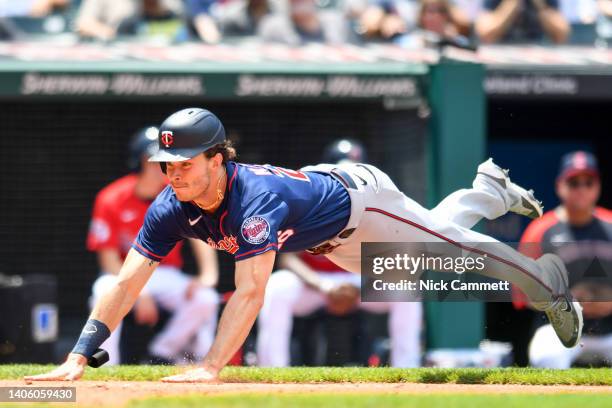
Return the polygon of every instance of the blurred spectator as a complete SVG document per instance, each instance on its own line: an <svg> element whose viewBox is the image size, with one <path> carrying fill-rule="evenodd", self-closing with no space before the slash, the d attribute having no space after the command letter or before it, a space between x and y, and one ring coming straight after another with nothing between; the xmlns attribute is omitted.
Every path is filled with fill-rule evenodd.
<svg viewBox="0 0 612 408"><path fill-rule="evenodd" d="M270 6L267 0L231 0L218 6L216 17L220 28L224 36L251 35L255 35L259 25L262 20L270 11Z"/></svg>
<svg viewBox="0 0 612 408"><path fill-rule="evenodd" d="M81 36L94 38L105 41L111 40L120 35L135 35L141 27L141 23L167 20L175 18L181 14L183 10L181 0L83 0L79 10L76 22L76 29Z"/></svg>
<svg viewBox="0 0 612 408"><path fill-rule="evenodd" d="M468 20L470 24L470 28L476 20L482 11L483 7L484 0L453 0L452 3L454 7L464 13Z"/></svg>
<svg viewBox="0 0 612 408"><path fill-rule="evenodd" d="M421 31L428 31L443 35L455 36L459 34L469 34L471 23L467 15L458 7L452 4L447 0L423 0L419 1L411 0L383 0L377 1L365 10L360 20L362 33L366 38L388 40L409 32L415 28L420 31L416 37L420 37Z"/></svg>
<svg viewBox="0 0 612 408"><path fill-rule="evenodd" d="M570 24L594 24L598 11L598 0L559 0L559 9L560 11ZM599 0L599 4L603 1ZM602 0L605 1L611 1L609 0Z"/></svg>
<svg viewBox="0 0 612 408"><path fill-rule="evenodd" d="M337 9L341 11L344 15L351 19L355 19L362 15L369 5L369 0L336 0L334 4Z"/></svg>
<svg viewBox="0 0 612 408"><path fill-rule="evenodd" d="M217 25L217 24L210 14L211 8L218 0L186 0L186 14L188 21L188 26L192 35L194 35L205 43L212 44L218 43L221 39L221 34Z"/></svg>
<svg viewBox="0 0 612 408"><path fill-rule="evenodd" d="M612 39L612 0L598 0L597 2L599 13L597 18L596 29L597 35L604 43L600 45L607 45Z"/></svg>
<svg viewBox="0 0 612 408"><path fill-rule="evenodd" d="M421 5L418 16L417 25L417 29L398 40L401 45L405 46L418 48L426 46L429 37L433 34L435 39L446 38L450 39L457 38L460 34L461 27L455 21L452 14L452 8L447 0L421 0ZM460 15L461 21L468 21L461 11L455 13Z"/></svg>
<svg viewBox="0 0 612 408"><path fill-rule="evenodd" d="M580 345L570 349L565 348L556 337L550 324L546 324L537 330L530 344L529 355L531 364L538 367L561 368L569 368L575 361L590 364L610 363L612 359L612 283L610 274L612 270L612 211L596 206L600 193L601 185L595 157L589 153L580 151L569 153L563 157L559 174L556 184L556 190L562 205L530 223L521 240L522 251L535 259L544 253L554 253L562 258L568 269L570 287L573 295L583 305L584 324L582 341Z"/></svg>
<svg viewBox="0 0 612 408"><path fill-rule="evenodd" d="M476 33L483 42L490 43L524 43L539 42L543 39L545 34L555 43L565 42L570 32L570 26L564 16L560 13L558 0L485 0L484 6L485 10L476 21Z"/></svg>
<svg viewBox="0 0 612 408"><path fill-rule="evenodd" d="M0 0L0 39L5 40L14 39L21 34L21 29L10 20L11 17L28 17L41 18L49 15L57 10L67 8L71 0Z"/></svg>
<svg viewBox="0 0 612 408"><path fill-rule="evenodd" d="M417 5L415 1L405 0L383 0L373 2L364 12L360 18L360 31L366 39L390 40L395 37L406 33L416 25Z"/></svg>
<svg viewBox="0 0 612 408"><path fill-rule="evenodd" d="M418 26L420 29L438 34L442 36L451 37L457 36L459 33L459 28L452 18L450 5L447 0L422 0L418 19Z"/></svg>
<svg viewBox="0 0 612 408"><path fill-rule="evenodd" d="M575 44L594 44L596 35L595 32L595 24L598 12L597 0L559 0L559 8L561 12L571 26L571 33L568 42Z"/></svg>
<svg viewBox="0 0 612 408"><path fill-rule="evenodd" d="M70 0L18 0L20 1L12 0L0 0L0 17L26 16L35 17L43 17L48 15L58 9L65 9L70 4Z"/></svg>
<svg viewBox="0 0 612 408"><path fill-rule="evenodd" d="M321 42L329 44L343 44L351 41L348 22L340 11L331 9L318 10L315 0L289 0L289 9L288 14L275 13L264 17L260 24L259 34L264 41L283 43L294 46L309 42Z"/></svg>

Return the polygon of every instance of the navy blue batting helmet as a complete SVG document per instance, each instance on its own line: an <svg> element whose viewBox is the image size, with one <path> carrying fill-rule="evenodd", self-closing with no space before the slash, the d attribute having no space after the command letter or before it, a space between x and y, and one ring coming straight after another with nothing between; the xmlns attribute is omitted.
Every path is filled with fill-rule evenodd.
<svg viewBox="0 0 612 408"><path fill-rule="evenodd" d="M128 160L127 164L130 171L139 171L143 157L149 158L156 154L158 150L158 145L157 141L158 133L158 128L154 126L150 126L141 129L134 134L130 140Z"/></svg>
<svg viewBox="0 0 612 408"><path fill-rule="evenodd" d="M158 141L159 151L148 161L160 162L163 171L165 171L165 163L188 160L209 149L219 144L224 143L226 139L224 127L219 118L209 111L201 108L187 108L174 113L167 118L159 128Z"/></svg>

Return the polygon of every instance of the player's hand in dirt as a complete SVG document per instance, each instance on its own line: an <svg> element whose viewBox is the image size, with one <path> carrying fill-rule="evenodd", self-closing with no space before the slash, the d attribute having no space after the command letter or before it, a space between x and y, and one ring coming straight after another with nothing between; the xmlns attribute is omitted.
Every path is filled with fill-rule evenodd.
<svg viewBox="0 0 612 408"><path fill-rule="evenodd" d="M159 311L154 299L149 295L145 294L141 294L138 299L134 307L135 321L139 324L146 324L150 326L154 326L158 322L159 318Z"/></svg>
<svg viewBox="0 0 612 408"><path fill-rule="evenodd" d="M344 315L353 310L356 306L360 298L360 293L359 288L347 283L336 286L327 292L327 308L330 313L336 315Z"/></svg>
<svg viewBox="0 0 612 408"><path fill-rule="evenodd" d="M72 381L77 380L83 376L84 369L87 364L87 360L83 355L71 353L63 364L48 373L30 376L25 376L24 379L26 382L35 381Z"/></svg>
<svg viewBox="0 0 612 408"><path fill-rule="evenodd" d="M173 383L219 383L218 372L213 371L202 367L203 368L198 368L189 370L183 373L171 376L165 377L161 379L162 382Z"/></svg>

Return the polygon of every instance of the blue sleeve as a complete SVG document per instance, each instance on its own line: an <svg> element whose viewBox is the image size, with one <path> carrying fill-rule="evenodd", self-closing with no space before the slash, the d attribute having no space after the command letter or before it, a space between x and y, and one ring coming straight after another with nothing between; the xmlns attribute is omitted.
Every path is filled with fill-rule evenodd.
<svg viewBox="0 0 612 408"><path fill-rule="evenodd" d="M502 2L499 0L484 0L483 7L484 10L491 11L495 10L499 5Z"/></svg>
<svg viewBox="0 0 612 408"><path fill-rule="evenodd" d="M371 4L375 6L377 6L381 8L387 13L391 13L395 11L396 9L395 5L393 0L371 0L370 3Z"/></svg>
<svg viewBox="0 0 612 408"><path fill-rule="evenodd" d="M158 204L154 202L147 211L144 222L132 246L137 252L146 257L157 262L161 262L164 257L173 249L176 244L184 238L181 234L179 228L179 221L170 207L164 204Z"/></svg>
<svg viewBox="0 0 612 408"><path fill-rule="evenodd" d="M200 14L208 14L211 7L217 0L186 0L187 11L189 16L194 17Z"/></svg>
<svg viewBox="0 0 612 408"><path fill-rule="evenodd" d="M239 248L235 255L235 261L247 259L254 256L259 255L271 250L278 251L278 233L288 214L288 205L283 201L274 193L264 193L251 200L249 204L245 206L236 224L240 228L236 235L239 246Z"/></svg>
<svg viewBox="0 0 612 408"><path fill-rule="evenodd" d="M559 1L557 0L546 0L547 5L552 8L557 9L559 9Z"/></svg>

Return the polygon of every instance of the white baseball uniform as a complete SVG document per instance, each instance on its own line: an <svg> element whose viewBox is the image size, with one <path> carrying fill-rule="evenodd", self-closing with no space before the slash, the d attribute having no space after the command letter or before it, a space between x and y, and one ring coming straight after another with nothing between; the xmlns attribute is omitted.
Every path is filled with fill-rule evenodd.
<svg viewBox="0 0 612 408"><path fill-rule="evenodd" d="M535 367L545 368L564 369L570 368L573 363L578 362L586 364L597 364L603 361L612 362L612 334L602 335L592 335L586 334L582 336L580 344L570 348L566 348L561 342L550 324L546 324L538 329L530 343L529 348L529 360L531 365Z"/></svg>
<svg viewBox="0 0 612 408"><path fill-rule="evenodd" d="M487 244L488 265L484 270L476 272L492 278L504 280L516 285L532 300L540 302L550 302L556 296L565 293L565 283L562 276L544 270L537 262L489 236L470 230L481 218L494 219L508 212L511 200L506 190L486 176L477 174L471 189L461 189L449 195L432 210L428 210L402 193L385 173L370 165L361 164L321 165L304 167L303 171L331 172L335 168L339 168L352 178L351 184L355 187L348 190L351 201L351 213L346 229L356 228L348 238L336 237L325 243L336 247L325 256L343 269L353 272L361 272L361 242L444 242L456 246L469 253L480 243Z"/></svg>
<svg viewBox="0 0 612 408"><path fill-rule="evenodd" d="M257 358L259 366L282 367L288 366L290 362L290 340L294 316L305 316L325 306L327 301L324 294L308 286L294 273L288 270L281 270L272 274L268 282L263 306L258 317ZM391 365L395 367L419 367L421 354L420 339L422 324L422 306L420 302L360 302L359 307L364 310L376 313L389 313L388 327L391 343ZM318 272L321 280L331 286L347 283L360 287L360 276L349 272Z"/></svg>

